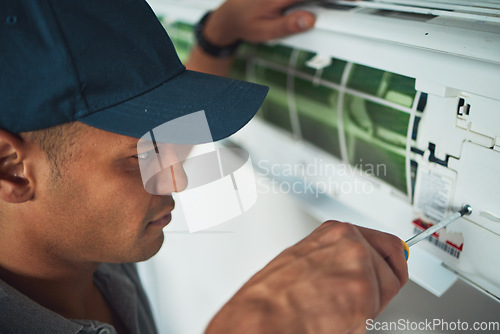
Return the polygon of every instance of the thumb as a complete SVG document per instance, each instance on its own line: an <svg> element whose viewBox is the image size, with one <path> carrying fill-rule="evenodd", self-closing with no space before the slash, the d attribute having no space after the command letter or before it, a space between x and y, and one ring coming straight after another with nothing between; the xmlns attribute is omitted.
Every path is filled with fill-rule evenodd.
<svg viewBox="0 0 500 334"><path fill-rule="evenodd" d="M288 24L292 25L292 30L293 28L298 29L290 32L298 32L307 30L311 29L314 25L316 20L315 16L311 13L306 11L296 11L285 16L285 19L289 20L291 22Z"/></svg>
<svg viewBox="0 0 500 334"><path fill-rule="evenodd" d="M286 36L295 33L297 33L311 29L314 25L316 20L314 15L309 12L305 11L296 11L291 13L274 20L273 21L267 28L272 32L270 38L278 38Z"/></svg>

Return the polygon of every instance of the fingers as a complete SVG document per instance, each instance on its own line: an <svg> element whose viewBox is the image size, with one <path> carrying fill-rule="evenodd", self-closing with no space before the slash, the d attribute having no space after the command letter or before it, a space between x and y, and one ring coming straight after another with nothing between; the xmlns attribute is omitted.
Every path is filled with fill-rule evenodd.
<svg viewBox="0 0 500 334"><path fill-rule="evenodd" d="M401 288L408 280L407 264L403 254L402 244L399 238L389 234L374 230L358 227L358 229L365 239L371 249L371 258L377 279L378 288L380 293L380 304L377 314L382 311L393 297L398 293Z"/></svg>
<svg viewBox="0 0 500 334"><path fill-rule="evenodd" d="M399 239L387 234L336 221L327 221L298 243L284 251L248 281L233 299L233 306L225 308L222 313L233 314L238 303L245 307L242 313L242 320L233 315L219 318L225 320L218 322L227 327L228 321L236 321L235 326L245 320L251 320L249 325L262 324L270 326L275 322L277 328L290 329L286 332L299 328L309 332L323 333L335 328L337 332L359 334L365 332L366 319L373 319L399 290L406 278L404 268L400 268L400 261L404 261ZM391 255L391 252L399 252L403 259ZM249 313L248 305L253 305ZM261 328L255 332L264 332Z"/></svg>
<svg viewBox="0 0 500 334"><path fill-rule="evenodd" d="M268 0L254 1L233 0L224 2L217 10L213 12L205 27L204 32L214 44L226 45L236 40L243 40L249 42L263 42L301 32L312 28L315 23L315 17L312 13L302 10L298 10L288 14L282 15L283 10L298 0L278 0L272 1Z"/></svg>
<svg viewBox="0 0 500 334"><path fill-rule="evenodd" d="M366 322L365 322L349 332L348 334L364 334L366 331Z"/></svg>
<svg viewBox="0 0 500 334"><path fill-rule="evenodd" d="M312 236L317 234L316 240L319 246L331 244L342 238L351 236L354 232L353 230L359 231L360 234L381 258L387 264L398 279L401 285L404 285L408 279L408 269L406 260L404 256L403 246L401 240L397 237L393 235L375 230L336 221L327 221L310 234Z"/></svg>
<svg viewBox="0 0 500 334"><path fill-rule="evenodd" d="M343 255L343 257L355 255L354 253L360 253L361 249L360 244L364 244L362 254L367 257L372 264L377 282L376 281L380 295L377 310L377 314L382 310L397 293L400 289L408 280L408 275L407 264L404 255L401 240L393 235L374 230L335 221L329 221L324 223L311 234L311 236L316 234L316 247L320 248L325 247L333 243L337 243L347 239L352 241L343 252L353 253L351 254ZM356 257L351 259L355 261Z"/></svg>
<svg viewBox="0 0 500 334"><path fill-rule="evenodd" d="M378 307L376 311L373 315L373 317L377 316L387 305L390 301L399 291L403 285L399 280L395 273L389 265L375 249L370 245L369 247L372 249L371 254L371 260L375 273L379 294L379 302Z"/></svg>
<svg viewBox="0 0 500 334"><path fill-rule="evenodd" d="M313 27L315 23L316 19L312 13L305 11L296 11L285 16L285 18L289 21L292 28L292 32L298 32L307 30Z"/></svg>
<svg viewBox="0 0 500 334"><path fill-rule="evenodd" d="M398 278L401 284L404 285L408 280L408 269L406 260L404 256L404 250L403 245L400 239L393 235L370 229L361 227L358 228L362 234L373 247L387 263Z"/></svg>
<svg viewBox="0 0 500 334"><path fill-rule="evenodd" d="M316 20L314 15L312 13L305 11L295 11L292 13L288 14L267 22L263 22L263 24L268 24L268 28L270 33L270 39L279 38L292 34L297 33L311 29L314 25Z"/></svg>

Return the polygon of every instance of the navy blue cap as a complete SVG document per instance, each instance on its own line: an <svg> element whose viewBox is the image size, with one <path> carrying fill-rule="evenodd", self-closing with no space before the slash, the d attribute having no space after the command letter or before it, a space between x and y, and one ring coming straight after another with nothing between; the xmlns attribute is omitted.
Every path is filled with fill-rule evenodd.
<svg viewBox="0 0 500 334"><path fill-rule="evenodd" d="M0 128L16 133L41 129L72 121L79 121L104 130L138 138L151 129L170 120L201 110L205 111L214 141L226 137L237 131L253 117L262 103L268 91L267 87L246 82L186 70L180 61L170 39L147 3L141 0L1 0L0 5Z"/></svg>

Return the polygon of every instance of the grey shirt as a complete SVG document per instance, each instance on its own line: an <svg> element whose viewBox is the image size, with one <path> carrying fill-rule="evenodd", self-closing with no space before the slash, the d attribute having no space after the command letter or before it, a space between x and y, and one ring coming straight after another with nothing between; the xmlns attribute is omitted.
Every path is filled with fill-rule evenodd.
<svg viewBox="0 0 500 334"><path fill-rule="evenodd" d="M58 333L65 334L88 334L92 333L107 334L116 333L114 328L109 324L90 320L68 319L40 305L1 280L0 281L0 334L17 334L21 333L54 334ZM122 264L112 264L102 263L94 275L94 282L130 333L144 334L157 333L149 302L140 282L136 268L134 263Z"/></svg>

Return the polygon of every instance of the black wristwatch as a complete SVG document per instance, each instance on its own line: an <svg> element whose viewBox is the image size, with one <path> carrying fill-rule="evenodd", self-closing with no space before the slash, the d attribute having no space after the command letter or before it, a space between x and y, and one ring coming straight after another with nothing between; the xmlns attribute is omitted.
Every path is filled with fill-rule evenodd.
<svg viewBox="0 0 500 334"><path fill-rule="evenodd" d="M205 24L212 12L211 10L205 14L197 24L194 29L195 36L199 46L203 49L203 51L212 56L218 58L223 58L228 57L234 54L239 45L243 42L239 40L229 45L225 46L218 46L213 44L207 40L203 34L203 29Z"/></svg>

